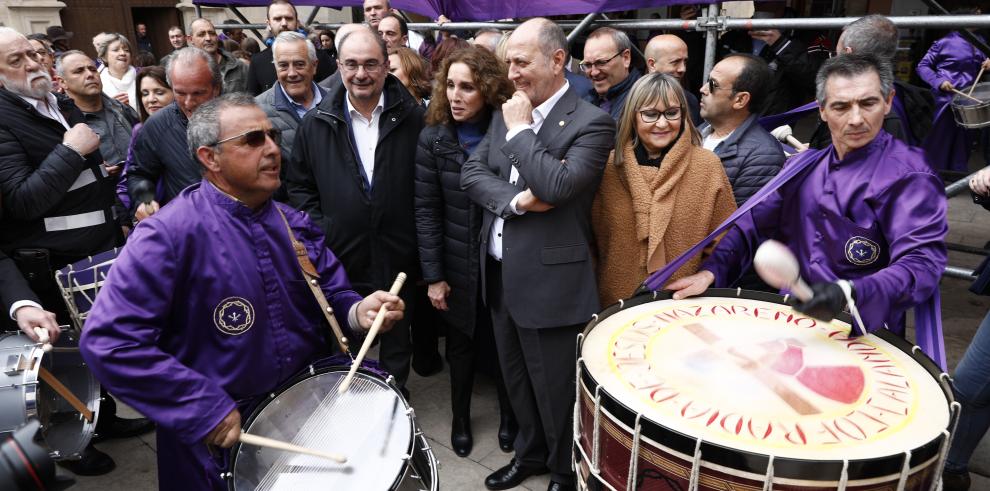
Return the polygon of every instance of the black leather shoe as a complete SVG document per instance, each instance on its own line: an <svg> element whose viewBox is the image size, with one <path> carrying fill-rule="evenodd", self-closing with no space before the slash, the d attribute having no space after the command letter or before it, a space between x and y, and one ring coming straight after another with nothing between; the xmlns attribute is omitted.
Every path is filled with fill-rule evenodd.
<svg viewBox="0 0 990 491"><path fill-rule="evenodd" d="M84 476L97 476L107 474L115 469L115 462L110 456L96 449L91 444L86 447L82 453L82 457L78 460L66 461L58 461L59 465L77 475Z"/></svg>
<svg viewBox="0 0 990 491"><path fill-rule="evenodd" d="M504 411L500 414L500 423L498 433L499 448L506 453L512 452L514 447L514 443L518 430L518 426L511 412L507 415Z"/></svg>
<svg viewBox="0 0 990 491"><path fill-rule="evenodd" d="M455 417L452 422L451 439L452 448L459 457L467 457L471 452L473 444L473 439L469 417Z"/></svg>
<svg viewBox="0 0 990 491"><path fill-rule="evenodd" d="M105 420L101 420L97 425L96 433L92 439L93 443L116 438L128 438L138 436L155 430L155 424L148 419L144 418L124 419L113 415Z"/></svg>
<svg viewBox="0 0 990 491"><path fill-rule="evenodd" d="M545 474L550 471L543 465L532 467L527 466L513 457L509 464L497 470L488 476L485 481L486 488L493 491L510 489L519 485L529 477L539 475Z"/></svg>
<svg viewBox="0 0 990 491"><path fill-rule="evenodd" d="M576 487L572 484L564 484L551 480L548 486L547 491L576 491Z"/></svg>
<svg viewBox="0 0 990 491"><path fill-rule="evenodd" d="M443 358L435 351L429 355L414 355L411 365L413 370L422 377L428 377L440 373L443 369Z"/></svg>
<svg viewBox="0 0 990 491"><path fill-rule="evenodd" d="M970 488L971 482L969 472L955 473L945 470L942 475L943 485L943 491L966 491Z"/></svg>

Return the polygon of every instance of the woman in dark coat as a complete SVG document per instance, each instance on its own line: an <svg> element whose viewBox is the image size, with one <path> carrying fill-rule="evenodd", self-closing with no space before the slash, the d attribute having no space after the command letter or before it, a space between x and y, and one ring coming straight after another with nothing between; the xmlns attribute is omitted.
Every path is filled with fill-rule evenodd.
<svg viewBox="0 0 990 491"><path fill-rule="evenodd" d="M476 46L451 52L436 75L436 83L426 118L426 126L420 135L416 158L415 213L420 260L431 304L440 312L447 326L446 356L450 367L453 416L451 443L456 453L463 458L470 453L473 442L470 423L470 402L475 368L488 369L496 379L500 406L499 444L503 451L511 451L516 428L495 357L490 315L480 296L479 234L481 223L481 210L472 203L460 186L461 166L484 137L493 111L509 98L513 91L504 67L491 52Z"/></svg>

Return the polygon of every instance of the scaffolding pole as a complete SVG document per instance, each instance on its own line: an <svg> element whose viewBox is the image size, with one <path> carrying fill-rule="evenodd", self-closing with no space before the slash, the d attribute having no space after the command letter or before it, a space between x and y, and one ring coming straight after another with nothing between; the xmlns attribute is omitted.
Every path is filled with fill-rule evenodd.
<svg viewBox="0 0 990 491"><path fill-rule="evenodd" d="M720 24L718 14L720 11L720 3L713 3L708 6L706 24L709 25L715 24L715 28L706 29L706 43L702 81L707 81L715 63L715 59L719 29L716 27Z"/></svg>

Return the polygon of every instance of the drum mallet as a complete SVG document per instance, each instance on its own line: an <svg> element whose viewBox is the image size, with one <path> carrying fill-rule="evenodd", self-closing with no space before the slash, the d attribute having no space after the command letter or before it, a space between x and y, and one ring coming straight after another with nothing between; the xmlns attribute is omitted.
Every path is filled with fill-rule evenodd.
<svg viewBox="0 0 990 491"><path fill-rule="evenodd" d="M269 448L282 451L313 456L329 460L341 464L347 463L347 457L340 454L320 451L278 440L251 434L242 431L239 437L240 443L261 447Z"/></svg>
<svg viewBox="0 0 990 491"><path fill-rule="evenodd" d="M759 276L771 286L780 289L786 289L792 292L800 301L808 301L814 295L808 285L801 279L799 265L793 253L783 244L774 240L767 240L759 246L754 256L754 267Z"/></svg>
<svg viewBox="0 0 990 491"><path fill-rule="evenodd" d="M800 152L808 149L808 145L801 142L794 137L792 128L788 125L783 125L772 130L771 133L777 140L790 145Z"/></svg>
<svg viewBox="0 0 990 491"><path fill-rule="evenodd" d="M53 347L50 342L50 338L47 329L41 327L35 326L33 329L35 333L39 338L39 342L43 344L42 346L42 350L47 353L52 351Z"/></svg>
<svg viewBox="0 0 990 491"><path fill-rule="evenodd" d="M353 361L349 371L338 388L338 393L342 394L347 391L352 379L366 354L373 342L384 320L387 311L385 305L382 305L361 347L357 356ZM398 295L407 277L405 273L400 272L389 291L393 295Z"/></svg>
<svg viewBox="0 0 990 491"><path fill-rule="evenodd" d="M967 94L967 96L971 96L971 95L975 89L975 86L980 83L980 79L981 79L985 69L982 65L981 68L978 74L974 80L973 84Z"/></svg>

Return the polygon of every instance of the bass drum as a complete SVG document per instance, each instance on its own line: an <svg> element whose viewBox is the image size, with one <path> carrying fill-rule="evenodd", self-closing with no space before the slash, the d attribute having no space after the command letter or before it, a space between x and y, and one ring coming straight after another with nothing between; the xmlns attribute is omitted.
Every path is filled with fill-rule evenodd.
<svg viewBox="0 0 990 491"><path fill-rule="evenodd" d="M578 394L575 410L575 463L583 489L696 490L936 490L958 413L946 375L916 347L886 331L850 339L848 317L825 323L793 311L779 295L738 290L709 290L703 296L676 301L664 293L645 293L610 307L594 318L579 339Z"/></svg>
<svg viewBox="0 0 990 491"><path fill-rule="evenodd" d="M8 333L0 335L0 364L4 368L0 378L0 435L10 434L34 417L41 423L41 435L52 457L57 460L70 460L79 458L92 437L96 426L100 401L100 386L80 356L78 348L78 334L64 328L51 353L44 353L41 344L35 343L22 333ZM42 366L84 403L93 414L92 421L88 421L46 383L41 381L39 373Z"/></svg>
<svg viewBox="0 0 990 491"><path fill-rule="evenodd" d="M229 485L230 490L286 490L297 491L323 489L359 490L420 490L435 491L439 489L437 462L425 437L417 426L413 410L385 374L370 368L361 368L356 373L347 392L338 395L338 388L348 371L338 357L330 362L317 363L265 399L252 411L243 428L245 432L288 442L317 450L345 455L348 459L345 465L318 458L237 443L231 450Z"/></svg>

